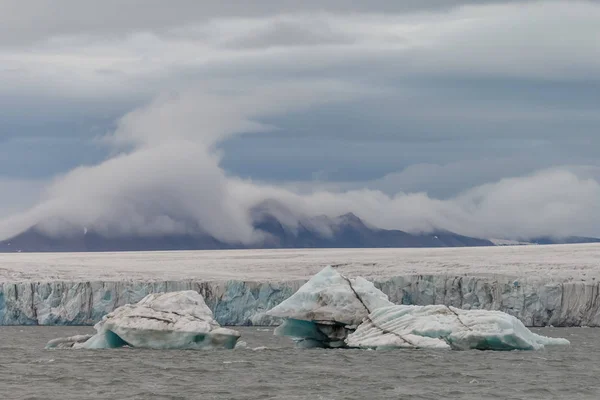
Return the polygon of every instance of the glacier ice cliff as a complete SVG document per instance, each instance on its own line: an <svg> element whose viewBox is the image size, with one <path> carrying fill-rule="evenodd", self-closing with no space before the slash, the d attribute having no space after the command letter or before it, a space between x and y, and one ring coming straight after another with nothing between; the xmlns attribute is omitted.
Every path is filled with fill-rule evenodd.
<svg viewBox="0 0 600 400"><path fill-rule="evenodd" d="M191 280L157 281L150 282L125 280L121 281L61 281L36 282L29 281L0 283L0 325L92 325L101 320L103 316L123 305L137 302L150 293L192 290L201 294L220 325L275 325L280 323L280 318L268 316L266 312L295 293L308 280L304 279L291 279L279 281L233 280L223 281ZM600 326L600 285L595 281L545 280L529 276L519 278L501 275L459 276L458 275L409 275L385 277L370 279L394 304L425 305L442 304L464 309L499 310L515 316L527 326Z"/></svg>
<svg viewBox="0 0 600 400"><path fill-rule="evenodd" d="M103 316L124 305L137 303L149 294L154 293L192 290L201 294L221 325L274 325L279 321L265 315L266 311L287 298L297 290L304 282L293 281L280 283L232 281L222 282L202 282L188 280L182 281L147 282L132 281L100 282L76 282L60 281L43 283L39 282L0 283L0 325L92 325L101 320Z"/></svg>

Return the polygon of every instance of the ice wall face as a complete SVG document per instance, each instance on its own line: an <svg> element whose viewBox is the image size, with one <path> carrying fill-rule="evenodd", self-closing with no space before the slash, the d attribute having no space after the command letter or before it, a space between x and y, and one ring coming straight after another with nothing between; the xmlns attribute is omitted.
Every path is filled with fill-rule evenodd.
<svg viewBox="0 0 600 400"><path fill-rule="evenodd" d="M151 293L193 290L201 294L221 325L273 325L279 323L279 319L266 316L264 312L291 296L305 281L273 282L266 283L234 281L222 282L174 281L156 282L78 282L58 281L46 283L29 282L13 283L0 283L0 325L92 325L101 320L103 316L123 305L136 303Z"/></svg>
<svg viewBox="0 0 600 400"><path fill-rule="evenodd" d="M0 283L0 325L91 325L99 321L104 315L125 304L138 302L149 293L194 290L201 294L221 325L277 325L281 320L264 315L266 311L293 295L307 280L293 280L278 282L234 281L208 281L182 280L157 282L122 281L116 282L79 282L59 281L44 283L32 282ZM443 304L466 309L500 310L518 318L527 326L600 326L600 286L597 282L546 281L529 277L521 279L505 276L407 275L373 280L375 286L383 291L393 303L421 305Z"/></svg>
<svg viewBox="0 0 600 400"><path fill-rule="evenodd" d="M419 276L394 277L374 284L389 296L389 300L396 304L406 304L423 305L442 304L465 309L475 309L498 310L518 318L527 326L600 326L600 312L599 283L573 282L557 282L526 278L522 279L504 276L493 276L485 277L463 276L459 277L435 275Z"/></svg>

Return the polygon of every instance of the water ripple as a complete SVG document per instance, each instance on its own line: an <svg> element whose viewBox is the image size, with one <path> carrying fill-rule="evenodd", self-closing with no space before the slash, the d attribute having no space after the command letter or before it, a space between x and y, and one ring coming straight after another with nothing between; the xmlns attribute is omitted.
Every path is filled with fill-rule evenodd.
<svg viewBox="0 0 600 400"><path fill-rule="evenodd" d="M569 337L573 346L552 348L537 352L428 351L424 350L381 351L345 350L296 350L287 339L272 336L272 332L248 328L241 328L247 348L230 351L155 351L131 349L94 351L76 350L44 350L43 346L51 338L89 332L89 327L0 327L0 391L6 400L35 398L75 400L117 398L122 399L333 399L572 399L600 399L600 354L597 350L600 339L596 329L545 329L543 335Z"/></svg>

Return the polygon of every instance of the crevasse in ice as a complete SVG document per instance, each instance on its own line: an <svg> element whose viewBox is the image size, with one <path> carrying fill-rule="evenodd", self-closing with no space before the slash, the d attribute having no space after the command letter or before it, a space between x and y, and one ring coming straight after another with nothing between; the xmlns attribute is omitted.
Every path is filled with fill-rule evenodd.
<svg viewBox="0 0 600 400"><path fill-rule="evenodd" d="M239 332L229 329L223 328L214 320L212 311L207 307L202 296L193 290L177 292L150 294L136 304L122 306L105 316L95 327L97 333L90 337L83 336L60 339L56 339L48 343L47 348L60 347L69 347L91 349L113 348L126 346L142 348L163 349L234 348L237 341L240 336Z"/></svg>

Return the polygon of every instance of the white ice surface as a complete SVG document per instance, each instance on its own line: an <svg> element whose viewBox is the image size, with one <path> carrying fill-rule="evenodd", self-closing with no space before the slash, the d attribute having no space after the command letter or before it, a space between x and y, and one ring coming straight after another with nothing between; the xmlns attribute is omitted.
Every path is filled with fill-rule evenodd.
<svg viewBox="0 0 600 400"><path fill-rule="evenodd" d="M375 310L356 331L347 337L346 342L349 347L368 348L422 348L466 350L470 349L489 350L538 350L547 345L569 345L568 340L557 338L550 338L535 334L525 327L518 319L499 311L475 310L464 310L442 305L420 306L395 305Z"/></svg>
<svg viewBox="0 0 600 400"><path fill-rule="evenodd" d="M193 291L152 294L148 295L137 304L130 304L120 307L107 315L95 327L97 333L82 344L78 339L76 347L90 349L96 349L120 347L126 345L138 348L165 349L233 348L240 335L237 331L220 327L213 317L212 311L207 307L201 295ZM49 343L49 347L66 341L54 340Z"/></svg>
<svg viewBox="0 0 600 400"><path fill-rule="evenodd" d="M585 245L531 246L475 248L424 249L243 250L223 251L111 253L38 253L0 254L0 324L89 325L98 322L104 315L125 304L137 302L150 293L192 290L202 294L220 325L275 325L280 320L265 316L266 312L293 294L313 275L327 265L338 265L335 269L349 277L363 276L384 292L394 304L448 304L459 308L501 310L517 317L528 326L570 326L577 325L600 326L600 244Z"/></svg>
<svg viewBox="0 0 600 400"><path fill-rule="evenodd" d="M507 276L562 280L589 281L593 278L600 279L600 244L571 245L416 249L312 249L145 252L97 253L20 253L0 254L0 282L38 281L113 281L136 280L140 281L197 280L224 281L232 279L260 281L308 279L327 265L340 265L338 269L347 276L362 276L370 281L382 278L419 274L424 275L437 275L444 274L478 276L502 275Z"/></svg>
<svg viewBox="0 0 600 400"><path fill-rule="evenodd" d="M272 309L268 311L266 315L308 321L315 321L347 325L358 326L371 310L392 305L387 296L368 281L361 277L347 278L330 266L328 266L314 276L295 293L290 297Z"/></svg>

